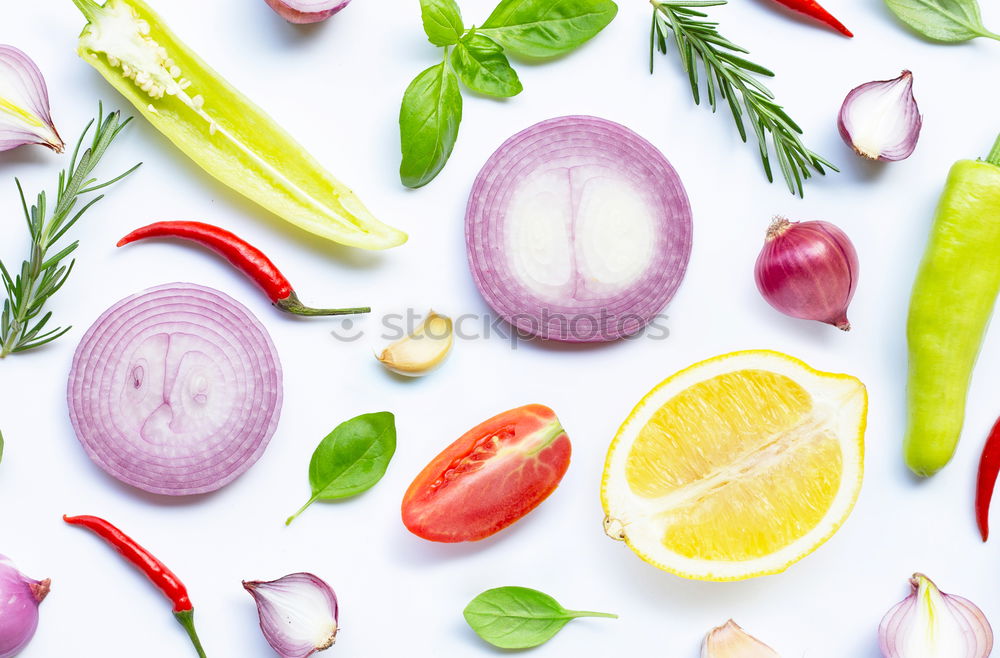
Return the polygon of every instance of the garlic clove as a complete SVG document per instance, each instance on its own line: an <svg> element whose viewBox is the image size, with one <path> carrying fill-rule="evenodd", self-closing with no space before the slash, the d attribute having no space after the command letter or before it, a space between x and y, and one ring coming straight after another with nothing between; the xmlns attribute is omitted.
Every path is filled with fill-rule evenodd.
<svg viewBox="0 0 1000 658"><path fill-rule="evenodd" d="M0 151L6 151L25 144L39 144L61 153L64 149L64 143L58 134L51 119L47 87L40 70L26 54L18 49L7 45L0 45Z"/></svg>
<svg viewBox="0 0 1000 658"><path fill-rule="evenodd" d="M273 581L243 581L243 586L253 597L257 605L261 629L266 639L273 649L284 658L305 658L334 645L338 629L338 605L336 596L332 588L320 578L310 573L294 573Z"/></svg>
<svg viewBox="0 0 1000 658"><path fill-rule="evenodd" d="M737 624L732 619L709 632L705 639L701 654L701 658L780 658L779 654L769 647L747 633Z"/></svg>
<svg viewBox="0 0 1000 658"><path fill-rule="evenodd" d="M425 320L410 334L385 348L376 358L387 368L398 374L415 377L426 375L442 363L449 353L453 344L453 323L449 317L438 314L431 310Z"/></svg>
<svg viewBox="0 0 1000 658"><path fill-rule="evenodd" d="M317 23L331 17L349 4L350 0L264 0L279 16L294 24L308 24Z"/></svg>
<svg viewBox="0 0 1000 658"><path fill-rule="evenodd" d="M893 607L884 617L879 628L879 642L883 658L987 658L991 653L993 645L992 628L980 609L969 600L941 592L931 580L918 572L910 580L911 592L908 597Z"/></svg>
<svg viewBox="0 0 1000 658"><path fill-rule="evenodd" d="M899 77L891 80L870 82L857 87L848 94L842 105L838 119L838 127L844 141L863 157L884 161L898 161L909 157L916 147L922 124L922 118L912 92L912 73L905 69Z"/></svg>

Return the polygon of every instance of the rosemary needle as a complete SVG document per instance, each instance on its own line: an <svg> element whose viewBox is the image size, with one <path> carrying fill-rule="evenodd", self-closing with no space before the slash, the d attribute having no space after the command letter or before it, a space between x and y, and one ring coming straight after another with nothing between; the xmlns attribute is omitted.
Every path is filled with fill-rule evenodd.
<svg viewBox="0 0 1000 658"><path fill-rule="evenodd" d="M72 270L75 260L65 264L65 260L78 246L77 240L52 253L61 239L86 211L102 199L103 195L92 198L73 214L80 197L107 187L132 173L139 165L102 184L90 176L113 141L132 118L122 120L117 110L105 116L100 105L97 118L88 123L73 152L68 169L60 171L55 206L47 220L48 206L45 191L40 192L34 205L29 209L20 181L16 180L31 240L30 254L13 276L1 260L0 273L6 295L0 315L0 358L44 345L64 335L71 327L55 327L44 332L53 313L47 312L38 319L46 302L62 287ZM80 154L92 126L96 126L90 146Z"/></svg>
<svg viewBox="0 0 1000 658"><path fill-rule="evenodd" d="M671 32L685 72L689 77L693 97L696 104L701 102L700 68L704 70L707 101L714 112L720 99L727 102L743 142L747 141L746 121L750 124L757 138L761 160L768 180L773 182L771 156L772 152L792 194L803 195L803 181L811 177L814 171L822 176L827 168L838 171L833 164L805 147L800 137L802 130L775 101L773 93L759 81L758 76L773 77L771 71L740 56L749 52L725 38L718 31L718 23L705 20L709 16L698 9L727 4L727 0L650 0L654 8L650 45L650 69L652 73L655 52L667 53Z"/></svg>

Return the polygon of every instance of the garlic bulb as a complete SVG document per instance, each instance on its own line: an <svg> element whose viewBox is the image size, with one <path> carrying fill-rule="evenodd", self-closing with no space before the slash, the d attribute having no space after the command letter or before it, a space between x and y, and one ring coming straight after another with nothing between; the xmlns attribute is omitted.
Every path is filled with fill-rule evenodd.
<svg viewBox="0 0 1000 658"><path fill-rule="evenodd" d="M57 152L64 151L64 143L58 134L50 116L48 93L44 78L35 63L23 52L11 46L0 45L0 151L6 151L25 144L36 144L43 145Z"/></svg>
<svg viewBox="0 0 1000 658"><path fill-rule="evenodd" d="M988 658L994 645L991 626L979 608L966 599L941 592L928 577L918 573L911 578L911 594L887 613L879 627L880 648L884 658Z"/></svg>
<svg viewBox="0 0 1000 658"><path fill-rule="evenodd" d="M450 318L438 314L431 310L426 318L412 333L384 349L376 358L388 369L402 375L415 377L425 375L442 363L452 348L453 342L453 324Z"/></svg>
<svg viewBox="0 0 1000 658"><path fill-rule="evenodd" d="M870 82L857 87L848 94L839 113L838 126L843 140L860 155L874 160L897 161L909 157L915 149L922 125L922 118L912 92L912 73L905 69L900 76L892 80Z"/></svg>
<svg viewBox="0 0 1000 658"><path fill-rule="evenodd" d="M779 654L769 647L747 633L737 624L731 620L709 632L705 639L700 658L780 658Z"/></svg>
<svg viewBox="0 0 1000 658"><path fill-rule="evenodd" d="M334 645L338 629L338 605L336 595L330 586L320 578L310 573L295 573L270 582L254 581L244 581L243 585L256 601L262 631L269 644L283 658L304 658Z"/></svg>

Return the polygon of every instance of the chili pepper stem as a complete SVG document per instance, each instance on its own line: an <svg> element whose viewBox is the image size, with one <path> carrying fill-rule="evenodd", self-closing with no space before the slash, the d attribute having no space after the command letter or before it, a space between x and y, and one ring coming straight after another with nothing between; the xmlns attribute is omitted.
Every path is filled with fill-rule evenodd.
<svg viewBox="0 0 1000 658"><path fill-rule="evenodd" d="M986 162L988 162L997 166L1000 166L1000 136L999 134L990 152L986 158Z"/></svg>
<svg viewBox="0 0 1000 658"><path fill-rule="evenodd" d="M371 307L363 307L336 309L321 309L313 308L303 305L295 293L293 292L286 297L275 301L274 304L279 309L293 314L305 316L331 316L357 314L367 313L371 311Z"/></svg>
<svg viewBox="0 0 1000 658"><path fill-rule="evenodd" d="M175 611L174 616L187 632L198 654L199 658L207 658L194 625L194 619L193 610L187 610L183 611Z"/></svg>

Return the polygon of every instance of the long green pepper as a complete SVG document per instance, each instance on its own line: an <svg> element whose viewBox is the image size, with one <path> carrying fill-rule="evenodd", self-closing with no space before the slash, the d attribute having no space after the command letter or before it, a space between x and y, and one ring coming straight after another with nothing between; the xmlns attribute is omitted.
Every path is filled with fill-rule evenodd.
<svg viewBox="0 0 1000 658"><path fill-rule="evenodd" d="M367 249L386 249L406 242L406 234L378 221L350 189L327 172L308 152L264 112L222 78L180 41L143 0L108 0L102 7L93 0L72 0L89 21L80 36L78 53L141 112L146 119L203 169L223 183L296 226L334 242Z"/></svg>
<svg viewBox="0 0 1000 658"><path fill-rule="evenodd" d="M913 287L907 329L909 350L908 423L904 443L905 462L919 476L931 476L947 464L955 452L964 421L967 394L974 366L1000 287L1000 141L1000 136L985 161L962 160L953 165L940 201L928 243Z"/></svg>

